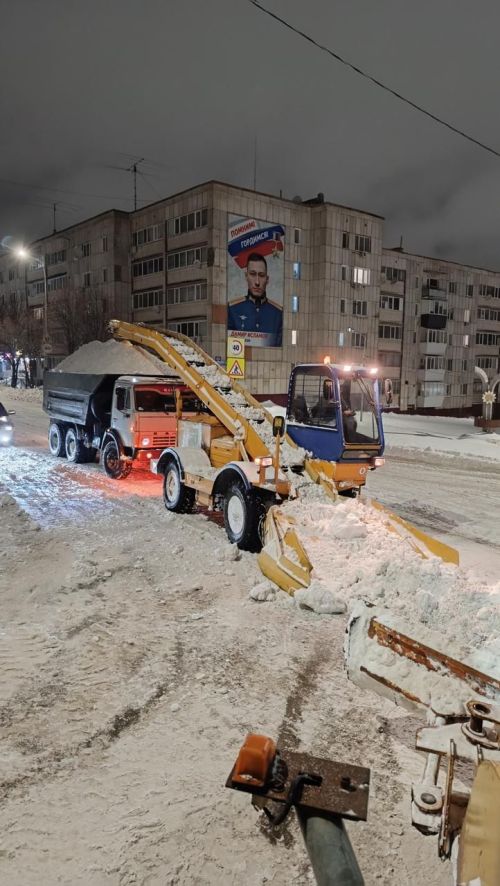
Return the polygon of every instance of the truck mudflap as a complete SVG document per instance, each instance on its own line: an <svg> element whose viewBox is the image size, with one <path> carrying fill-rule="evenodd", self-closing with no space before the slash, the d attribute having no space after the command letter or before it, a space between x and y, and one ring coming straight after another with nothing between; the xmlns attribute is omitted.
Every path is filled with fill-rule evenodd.
<svg viewBox="0 0 500 886"><path fill-rule="evenodd" d="M285 516L278 506L273 506L268 510L264 526L264 545L258 556L258 564L263 574L287 593L291 595L300 588L307 588L311 581L312 565L297 535L293 518Z"/></svg>

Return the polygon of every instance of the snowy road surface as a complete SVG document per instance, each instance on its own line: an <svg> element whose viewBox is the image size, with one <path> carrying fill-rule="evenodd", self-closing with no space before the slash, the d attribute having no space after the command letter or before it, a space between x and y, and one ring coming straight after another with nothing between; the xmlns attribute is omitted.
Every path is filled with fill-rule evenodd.
<svg viewBox="0 0 500 886"><path fill-rule="evenodd" d="M295 820L287 821L278 840L273 840L246 798L222 787L242 741L249 730L266 732L287 747L373 767L369 822L348 827L368 886L440 886L449 880L449 868L437 860L435 839L422 837L409 826L409 784L420 776L421 762L413 750L417 719L347 682L342 667L343 617L321 616L298 608L281 592L272 602L256 604L247 593L261 579L254 556L236 553L220 527L200 515L169 516L161 503L159 481L146 477L117 484L107 480L97 465L76 467L46 455L46 422L37 400L2 391L0 398L15 411L16 447L0 452L0 544L2 619L0 638L0 881L16 886L166 884L305 884L313 882ZM370 480L370 493L419 517L424 524L456 539L472 560L481 547L492 579L500 574L498 464L399 451L396 457ZM376 556L379 526L363 522L354 502L337 531L338 558L330 568L353 583L374 585L372 574L358 569ZM417 618L433 619L432 587L439 587L441 608L455 592L452 573L407 557ZM454 626L455 638L462 641L477 597L489 613L486 590L476 587ZM397 579L387 562L377 590L396 597ZM329 514L317 511L315 525L328 524Z"/></svg>

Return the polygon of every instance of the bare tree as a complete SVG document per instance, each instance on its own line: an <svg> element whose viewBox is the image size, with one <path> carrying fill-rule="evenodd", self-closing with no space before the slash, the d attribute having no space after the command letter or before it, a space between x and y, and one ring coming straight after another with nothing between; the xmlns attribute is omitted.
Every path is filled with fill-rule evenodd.
<svg viewBox="0 0 500 886"><path fill-rule="evenodd" d="M27 305L26 300L17 293L11 293L8 299L0 304L0 346L4 351L7 362L11 369L11 387L17 387L20 362L24 362L26 377L26 384L32 387L34 383L34 358L41 355L42 323L34 315Z"/></svg>
<svg viewBox="0 0 500 886"><path fill-rule="evenodd" d="M106 301L93 290L88 290L87 288L68 291L60 295L51 307L51 316L61 336L66 352L70 354L83 344L97 339L104 340L107 336L106 328L107 324Z"/></svg>

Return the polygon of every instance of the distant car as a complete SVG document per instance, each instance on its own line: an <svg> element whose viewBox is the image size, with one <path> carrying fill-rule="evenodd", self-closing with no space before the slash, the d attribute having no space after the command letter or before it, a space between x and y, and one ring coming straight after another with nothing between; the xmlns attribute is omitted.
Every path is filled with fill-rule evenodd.
<svg viewBox="0 0 500 886"><path fill-rule="evenodd" d="M6 410L2 403L0 401L0 445L8 445L12 443L13 435L13 425L10 416L16 413L12 410Z"/></svg>

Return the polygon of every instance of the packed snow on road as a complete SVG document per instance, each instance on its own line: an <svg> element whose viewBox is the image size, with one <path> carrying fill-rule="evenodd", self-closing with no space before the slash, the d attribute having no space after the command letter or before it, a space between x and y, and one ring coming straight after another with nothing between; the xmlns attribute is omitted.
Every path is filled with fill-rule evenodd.
<svg viewBox="0 0 500 886"><path fill-rule="evenodd" d="M119 483L108 479L97 464L72 465L47 453L47 425L39 392L0 388L0 401L15 411L15 445L0 449L0 544L2 619L0 650L0 830L0 881L14 886L57 883L86 884L305 884L314 882L300 833L292 815L275 836L245 796L223 786L247 732L270 734L282 747L372 768L368 822L347 825L367 885L438 886L452 881L449 864L438 861L436 839L420 835L410 825L410 784L421 776L422 760L414 750L415 732L423 720L348 682L343 669L343 640L348 613L360 599L381 605L415 625L437 631L477 665L494 672L500 659L500 435L480 433L469 420L386 415L386 466L369 475L367 493L461 552L461 568L418 556L364 500L288 502L316 571L311 589L293 599L263 580L255 557L230 545L220 524L205 513L174 516L163 508L160 479L140 471Z"/></svg>

